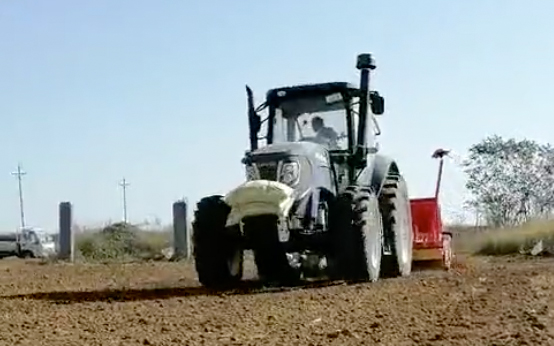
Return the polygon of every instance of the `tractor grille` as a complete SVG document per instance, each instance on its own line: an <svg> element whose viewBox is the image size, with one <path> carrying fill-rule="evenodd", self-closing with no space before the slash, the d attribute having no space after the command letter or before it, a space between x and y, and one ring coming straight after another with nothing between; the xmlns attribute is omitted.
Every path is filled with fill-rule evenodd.
<svg viewBox="0 0 554 346"><path fill-rule="evenodd" d="M267 163L261 163L257 164L257 168L260 175L260 179L267 180L276 181L277 179L277 174L278 166L277 162L271 162Z"/></svg>

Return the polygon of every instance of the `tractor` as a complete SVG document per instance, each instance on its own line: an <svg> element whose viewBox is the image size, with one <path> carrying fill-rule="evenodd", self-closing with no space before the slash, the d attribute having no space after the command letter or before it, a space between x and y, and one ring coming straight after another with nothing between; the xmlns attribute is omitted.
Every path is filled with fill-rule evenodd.
<svg viewBox="0 0 554 346"><path fill-rule="evenodd" d="M241 160L245 167L246 181L225 195L206 196L197 203L193 223L193 250L196 270L201 284L209 288L232 287L243 279L244 250L252 250L259 279L270 285L291 285L307 280L322 279L374 282L381 277L409 276L412 268L413 236L411 210L407 186L397 161L378 152L376 137L381 133L375 116L384 114L384 98L376 91L370 89L370 73L376 66L371 54L359 54L356 66L360 73L360 87L344 82L334 82L283 87L268 90L265 101L258 108L254 106L252 90L246 85L250 147ZM263 121L260 112L268 111Z"/></svg>

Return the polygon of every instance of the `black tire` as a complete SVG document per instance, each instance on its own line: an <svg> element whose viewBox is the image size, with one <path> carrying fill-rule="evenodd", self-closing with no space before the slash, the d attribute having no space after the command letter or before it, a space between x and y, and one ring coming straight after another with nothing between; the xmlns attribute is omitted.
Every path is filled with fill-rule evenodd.
<svg viewBox="0 0 554 346"><path fill-rule="evenodd" d="M230 211L230 207L223 201L222 196L216 195L201 199L197 206L195 213L195 219L192 225L193 231L193 239L195 266L200 283L206 287L216 289L223 288L227 288L237 283L242 279L243 271L243 251L240 240L240 232L233 232L225 227L227 217Z"/></svg>
<svg viewBox="0 0 554 346"><path fill-rule="evenodd" d="M27 259L34 258L34 256L32 252L28 251L23 251L21 254L21 258L23 259Z"/></svg>
<svg viewBox="0 0 554 346"><path fill-rule="evenodd" d="M383 255L381 272L384 277L410 276L412 268L413 238L412 221L410 205L405 179L401 176L396 179L386 179L379 197L384 229L385 243L389 246L390 252Z"/></svg>
<svg viewBox="0 0 554 346"><path fill-rule="evenodd" d="M295 285L299 283L301 276L300 270L291 266L287 258L286 249L279 240L277 225L277 217L273 215L262 215L253 217L244 220L244 227L248 230L248 238L253 250L255 263L260 281L267 285L274 286L282 285L287 286Z"/></svg>
<svg viewBox="0 0 554 346"><path fill-rule="evenodd" d="M350 281L368 281L373 282L379 279L381 264L383 233L382 220L377 197L371 188L366 187L350 186L342 193L338 197L332 208L331 227L331 246L332 250L330 267L332 279L344 279Z"/></svg>

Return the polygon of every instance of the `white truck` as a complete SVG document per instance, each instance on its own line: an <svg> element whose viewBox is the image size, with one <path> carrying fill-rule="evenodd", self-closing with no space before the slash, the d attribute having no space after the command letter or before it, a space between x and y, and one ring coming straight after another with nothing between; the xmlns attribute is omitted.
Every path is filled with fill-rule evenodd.
<svg viewBox="0 0 554 346"><path fill-rule="evenodd" d="M38 228L25 228L16 233L0 234L0 259L7 257L16 256L20 258L41 258L48 257L56 253L56 245L53 236Z"/></svg>

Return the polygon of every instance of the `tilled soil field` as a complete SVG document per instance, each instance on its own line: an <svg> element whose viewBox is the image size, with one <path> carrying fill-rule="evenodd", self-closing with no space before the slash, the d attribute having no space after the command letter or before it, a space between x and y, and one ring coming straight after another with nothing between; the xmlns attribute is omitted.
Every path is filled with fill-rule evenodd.
<svg viewBox="0 0 554 346"><path fill-rule="evenodd" d="M314 284L309 287L281 290L267 290L247 281L241 289L223 294L212 294L197 285L192 265L179 263L128 264L124 265L42 264L33 261L11 260L0 261L0 324L0 344L7 345L554 345L554 259L526 259L513 257L500 259L470 258L459 261L451 272L429 270L414 272L411 278L387 279L373 284L335 285ZM255 276L251 267L245 276Z"/></svg>

